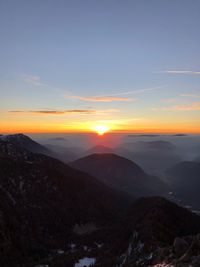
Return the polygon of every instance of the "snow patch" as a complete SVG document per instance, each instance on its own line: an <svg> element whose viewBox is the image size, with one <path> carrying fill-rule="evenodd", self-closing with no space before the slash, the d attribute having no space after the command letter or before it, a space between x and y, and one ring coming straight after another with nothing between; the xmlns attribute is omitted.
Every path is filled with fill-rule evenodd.
<svg viewBox="0 0 200 267"><path fill-rule="evenodd" d="M58 249L57 252L59 254L64 254L64 250L60 249Z"/></svg>
<svg viewBox="0 0 200 267"><path fill-rule="evenodd" d="M88 267L94 264L95 264L96 260L95 258L90 258L86 257L82 259L80 259L78 263L75 263L74 267Z"/></svg>

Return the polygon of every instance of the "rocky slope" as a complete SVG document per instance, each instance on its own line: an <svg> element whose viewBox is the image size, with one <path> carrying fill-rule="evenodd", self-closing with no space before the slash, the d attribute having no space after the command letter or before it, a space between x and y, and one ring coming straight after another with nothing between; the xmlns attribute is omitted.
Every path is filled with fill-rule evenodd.
<svg viewBox="0 0 200 267"><path fill-rule="evenodd" d="M69 235L73 232L75 225L82 225L84 230L84 225L90 223L89 231L110 224L118 218L119 207L124 200L122 196L87 174L73 169L59 161L41 154L36 154L17 146L11 142L4 140L0 140L0 219L1 243L0 258L1 266L6 266L8 260L8 267L15 263L15 259L23 260L23 258L39 254L50 248L52 249L67 244ZM8 257L12 254L13 258Z"/></svg>

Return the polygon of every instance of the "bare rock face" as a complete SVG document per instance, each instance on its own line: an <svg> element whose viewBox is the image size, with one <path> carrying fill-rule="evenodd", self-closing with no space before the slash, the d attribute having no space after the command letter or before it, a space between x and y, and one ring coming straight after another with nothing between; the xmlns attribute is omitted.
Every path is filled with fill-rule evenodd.
<svg viewBox="0 0 200 267"><path fill-rule="evenodd" d="M189 245L184 239L178 237L176 238L175 238L173 246L176 257L177 256L183 255L186 251L188 249Z"/></svg>
<svg viewBox="0 0 200 267"><path fill-rule="evenodd" d="M159 253L159 257L157 258L156 263L166 263L170 265L168 266L185 267L199 267L200 265L200 236L198 233L197 235L191 236L182 237L182 238L178 237L174 239L174 241L173 246L169 247L162 248ZM160 265L156 265L154 266L158 266Z"/></svg>
<svg viewBox="0 0 200 267"><path fill-rule="evenodd" d="M193 257L192 264L194 267L199 267L200 265L200 255L199 255L195 257Z"/></svg>

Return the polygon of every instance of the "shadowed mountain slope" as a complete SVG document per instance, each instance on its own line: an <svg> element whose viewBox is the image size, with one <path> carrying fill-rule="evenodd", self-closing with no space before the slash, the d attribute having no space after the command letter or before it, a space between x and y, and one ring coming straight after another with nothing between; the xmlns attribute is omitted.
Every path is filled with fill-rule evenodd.
<svg viewBox="0 0 200 267"><path fill-rule="evenodd" d="M137 196L154 195L159 195L164 193L167 187L166 187L165 183L161 181L158 177L151 176L147 174L136 164L132 161L120 156L110 153L105 154L93 154L82 158L75 161L70 164L73 167L89 173L97 178L101 181L108 185L113 187L130 193Z"/></svg>

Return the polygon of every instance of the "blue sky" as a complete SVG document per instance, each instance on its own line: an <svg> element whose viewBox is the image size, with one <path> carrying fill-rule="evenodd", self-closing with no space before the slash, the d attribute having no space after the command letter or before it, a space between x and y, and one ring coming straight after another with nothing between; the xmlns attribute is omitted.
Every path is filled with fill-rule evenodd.
<svg viewBox="0 0 200 267"><path fill-rule="evenodd" d="M171 0L167 1L155 0L96 1L38 0L0 0L0 34L1 38L0 53L0 89L1 95L0 104L2 131L11 131L9 124L15 123L15 127L28 127L28 120L32 122L37 129L37 124L46 123L46 130L53 124L61 130L66 130L71 127L86 122L88 126L102 121L117 129L124 124L124 129L131 129L133 124L142 129L148 124L148 129L169 128L169 124L174 125L180 124L180 130L191 126L193 130L200 129L199 123L200 107L200 37L199 33L200 25L200 0ZM62 114L48 113L48 114L37 111L66 111ZM70 121L69 125L62 126L66 120ZM17 113L9 111L22 111Z"/></svg>

